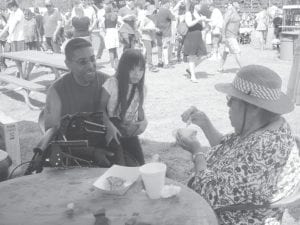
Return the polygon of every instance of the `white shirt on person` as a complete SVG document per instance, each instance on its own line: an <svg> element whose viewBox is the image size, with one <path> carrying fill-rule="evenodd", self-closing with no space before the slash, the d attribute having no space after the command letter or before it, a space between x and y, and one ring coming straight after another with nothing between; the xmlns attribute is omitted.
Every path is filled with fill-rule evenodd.
<svg viewBox="0 0 300 225"><path fill-rule="evenodd" d="M19 8L15 11L11 11L9 16L8 23L7 21L9 35L7 39L8 42L10 43L14 41L24 41L24 29L23 31L24 23L24 16L23 11Z"/></svg>
<svg viewBox="0 0 300 225"><path fill-rule="evenodd" d="M211 20L210 24L212 28L212 32L219 33L217 32L221 33L221 30L223 26L223 16L221 12L218 8L214 8L211 15Z"/></svg>

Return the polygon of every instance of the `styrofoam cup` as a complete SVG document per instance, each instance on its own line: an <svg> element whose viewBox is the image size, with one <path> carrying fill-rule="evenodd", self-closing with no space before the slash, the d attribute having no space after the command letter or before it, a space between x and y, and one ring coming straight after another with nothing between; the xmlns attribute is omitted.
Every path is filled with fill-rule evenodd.
<svg viewBox="0 0 300 225"><path fill-rule="evenodd" d="M166 164L157 162L151 162L153 163L148 163L140 167L140 171L148 196L152 199L156 199L160 198L160 194L165 182L166 168Z"/></svg>

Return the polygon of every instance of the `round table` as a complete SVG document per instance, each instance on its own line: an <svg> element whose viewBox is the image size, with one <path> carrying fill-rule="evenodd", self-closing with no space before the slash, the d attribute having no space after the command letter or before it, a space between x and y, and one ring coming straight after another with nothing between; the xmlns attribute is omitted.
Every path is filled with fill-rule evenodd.
<svg viewBox="0 0 300 225"><path fill-rule="evenodd" d="M0 225L19 225L23 224L38 225L51 225L57 224L72 225L94 225L95 219L93 213L103 207L106 211L106 215L110 220L112 225L124 225L127 220L135 213L139 213L141 220L154 225L218 225L217 219L212 209L205 200L196 193L187 187L169 179L165 179L167 184L175 184L181 186L181 193L177 196L166 199L150 200L147 196L142 187L142 183L140 179L122 196L112 195L106 194L92 185L94 181L106 171L106 169L100 168L89 168L55 169L51 169L45 170L41 173L8 180L0 183ZM70 216L67 212L67 205L74 202L74 213Z"/></svg>

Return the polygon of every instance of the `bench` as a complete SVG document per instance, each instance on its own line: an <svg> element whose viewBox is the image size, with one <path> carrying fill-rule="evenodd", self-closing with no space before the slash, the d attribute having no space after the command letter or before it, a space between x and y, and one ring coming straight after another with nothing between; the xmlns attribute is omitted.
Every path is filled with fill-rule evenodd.
<svg viewBox="0 0 300 225"><path fill-rule="evenodd" d="M30 101L29 95L31 91L40 92L46 91L47 89L47 87L43 85L19 78L15 77L11 75L5 74L4 72L0 72L0 81L3 81L7 83L16 85L17 86L22 88L17 90L24 96L25 102L31 109L40 109L39 107L32 105L32 103Z"/></svg>

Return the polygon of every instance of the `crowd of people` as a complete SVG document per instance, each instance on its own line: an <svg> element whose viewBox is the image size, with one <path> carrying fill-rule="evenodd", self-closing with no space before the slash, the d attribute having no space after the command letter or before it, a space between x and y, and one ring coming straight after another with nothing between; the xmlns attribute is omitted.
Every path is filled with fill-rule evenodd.
<svg viewBox="0 0 300 225"><path fill-rule="evenodd" d="M129 166L139 166L145 163L144 154L138 135L144 132L148 124L144 110L145 77L147 69L154 72L158 69L152 62L152 49L155 44L158 48L158 66L164 68L172 68L174 48L178 62L185 58L189 66L188 72L192 81L196 83L195 68L208 56L218 58L221 39L224 43L225 49L221 54L220 72L222 72L228 53L234 54L237 63L241 68L231 84L216 84L216 89L226 95L230 122L235 131L231 134L223 135L214 127L207 115L193 106L182 113L182 121L193 123L201 128L209 141L210 147L203 147L194 136L186 136L178 132L176 136L178 143L186 150L192 153L192 160L195 166L195 173L188 185L208 201L216 213L221 224L279 224L282 218L283 209L269 209L270 204L293 192L299 182L300 159L295 139L289 125L282 115L294 111L294 103L282 91L282 81L277 73L263 66L251 65L243 67L240 61L240 47L237 39L240 25L239 4L235 2L229 3L225 15L212 4L203 4L191 1L174 3L166 0L162 0L159 6L149 2L145 5L133 0L126 0L126 6L118 10L112 1L96 6L87 0L83 0L70 11L64 18L50 0L45 1L47 11L40 17L37 9L35 17L27 8L23 12L16 2L12 0L7 5L10 10L10 16L0 35L2 39L8 31L7 40L14 51L40 48L47 51L64 52L66 65L70 71L53 83L47 93L44 115L44 130L57 129L61 126L61 120L65 115L83 112L103 112L104 120L107 130L105 146L113 142L120 146L124 153L118 164ZM87 148L90 158L97 167L108 167L115 163L112 159L113 155L109 148L95 148ZM96 70L96 58L101 58L104 46L109 50L111 65L116 71L115 75L110 77ZM91 32L100 25L99 37L105 45L101 44L96 54L91 42ZM209 56L206 46L208 27L212 34L213 51ZM39 149L35 164L40 163L43 158L43 149ZM121 42L123 46L123 52L120 58L117 50ZM136 48L140 44L145 47L146 53ZM27 35L29 31L36 32L37 35Z"/></svg>
<svg viewBox="0 0 300 225"><path fill-rule="evenodd" d="M99 42L96 58L101 59L105 47L109 52L111 68L116 71L119 57L118 52L119 47L123 45L123 51L130 48L136 48L142 50L145 55L148 70L152 72L158 72L160 68L172 68L174 64L184 61L188 64L187 74L193 82L197 82L194 69L205 59L220 60L220 65L218 71L222 72L228 53L233 53L240 68L241 67L240 52L240 26L253 26L257 23L248 16L240 16L239 6L237 2L225 4L225 9L220 9L210 0L195 1L177 0L163 0L159 1L143 0L127 0L125 6L119 8L115 1L107 0L103 1L81 0L74 1L73 8L65 12L61 12L50 0L45 0L45 8L39 7L21 9L16 1L10 0L7 5L7 10L3 10L0 15L0 29L1 51L18 51L26 49L35 50L40 50L59 53L64 51L64 47L69 40L76 37L81 37L90 41L94 38L98 38ZM257 14L255 21L259 22L256 28L261 35L260 41L263 49L266 35L265 10ZM153 63L153 47L157 47L157 65ZM1 57L0 68L5 69L7 65Z"/></svg>

